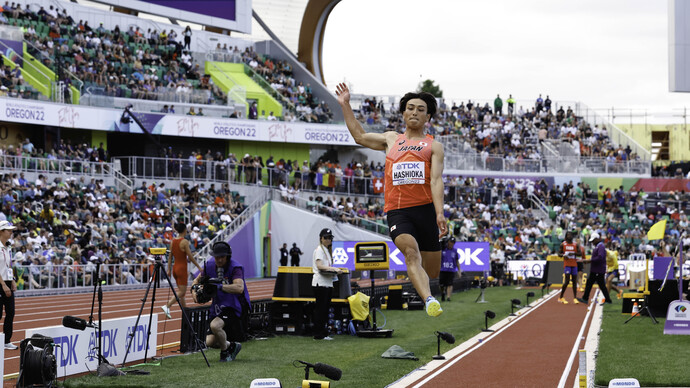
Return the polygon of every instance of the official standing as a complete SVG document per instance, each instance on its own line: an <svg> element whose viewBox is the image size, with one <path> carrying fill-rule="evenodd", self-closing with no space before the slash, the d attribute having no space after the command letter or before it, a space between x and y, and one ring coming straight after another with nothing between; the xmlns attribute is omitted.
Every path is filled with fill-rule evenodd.
<svg viewBox="0 0 690 388"><path fill-rule="evenodd" d="M300 262L300 257L303 253L299 247L297 247L296 243L293 243L292 247L289 252L291 259L291 266L299 266Z"/></svg>
<svg viewBox="0 0 690 388"><path fill-rule="evenodd" d="M605 280L606 268L606 251L605 246L600 237L599 233L593 232L588 241L596 246L595 247L589 260L585 260L582 262L591 262L590 273L587 280L583 297L577 300L583 303L588 303L590 292L595 281L598 285L605 298L605 303L612 303L607 289Z"/></svg>
<svg viewBox="0 0 690 388"><path fill-rule="evenodd" d="M333 291L333 284L337 279L337 275L342 273L342 269L332 266L332 247L333 235L331 229L325 228L319 233L320 245L314 250L312 267L313 273L312 286L316 301L313 315L314 331L314 339L319 340L332 340L333 338L329 336L327 324L329 308Z"/></svg>
<svg viewBox="0 0 690 388"><path fill-rule="evenodd" d="M288 252L287 245L285 242L282 247L280 249L280 265L283 266L287 266L288 264Z"/></svg>
<svg viewBox="0 0 690 388"><path fill-rule="evenodd" d="M457 250L454 247L456 240L454 236L452 236L446 241L446 246L442 253L442 259L439 282L441 286L442 293L441 297L442 301L451 301L451 297L453 290L453 283L456 273L460 274L460 269L458 265L459 257Z"/></svg>
<svg viewBox="0 0 690 388"><path fill-rule="evenodd" d="M5 312L5 316L3 330L5 337L5 342L4 347L8 350L16 350L17 346L11 343L11 339L13 331L13 321L15 313L15 292L17 288L12 267L12 254L9 241L13 234L13 230L16 229L10 221L0 221L0 250L2 253L0 260L0 274L2 277L2 292L0 292L0 317L4 306Z"/></svg>

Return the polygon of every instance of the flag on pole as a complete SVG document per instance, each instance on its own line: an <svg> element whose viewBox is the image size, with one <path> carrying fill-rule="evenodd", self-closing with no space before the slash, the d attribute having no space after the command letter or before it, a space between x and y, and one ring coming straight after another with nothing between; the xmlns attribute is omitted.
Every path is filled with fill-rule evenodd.
<svg viewBox="0 0 690 388"><path fill-rule="evenodd" d="M665 235L666 224L667 220L663 220L656 223L651 227L650 228L647 234L648 241L649 240L656 240L663 239Z"/></svg>
<svg viewBox="0 0 690 388"><path fill-rule="evenodd" d="M317 186L321 186L323 182L323 174L319 173L317 173L315 179L315 183Z"/></svg>

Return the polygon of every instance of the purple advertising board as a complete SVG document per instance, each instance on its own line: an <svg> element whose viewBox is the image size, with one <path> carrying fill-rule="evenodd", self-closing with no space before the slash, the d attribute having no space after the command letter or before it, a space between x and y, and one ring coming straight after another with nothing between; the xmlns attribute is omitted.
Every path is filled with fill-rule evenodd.
<svg viewBox="0 0 690 388"><path fill-rule="evenodd" d="M193 1L185 0L139 0L144 2L194 13L236 21L236 0L197 0Z"/></svg>
<svg viewBox="0 0 690 388"><path fill-rule="evenodd" d="M490 244L487 242L456 242L455 247L459 256L460 268L464 271L475 271L482 272L490 270ZM344 267L354 271L354 245L360 241L333 241L333 260L335 266ZM407 271L404 257L392 241L386 241L389 249L389 269L397 271Z"/></svg>
<svg viewBox="0 0 690 388"><path fill-rule="evenodd" d="M23 49L23 44L21 41L17 41L6 39L0 39L0 53L2 54L17 65L22 67Z"/></svg>

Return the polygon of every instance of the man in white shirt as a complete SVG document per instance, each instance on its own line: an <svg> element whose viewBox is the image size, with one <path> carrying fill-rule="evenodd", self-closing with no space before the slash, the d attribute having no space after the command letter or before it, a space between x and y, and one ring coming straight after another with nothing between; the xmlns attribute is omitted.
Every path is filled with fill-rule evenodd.
<svg viewBox="0 0 690 388"><path fill-rule="evenodd" d="M337 275L343 272L341 269L333 266L331 250L332 248L333 234L330 229L326 228L321 230L319 237L320 243L313 253L313 259L312 268L313 272L312 287L314 291L316 302L313 319L314 325L314 339L319 340L330 340L334 339L329 336L327 324L328 318L328 310L330 306L333 289L333 282L337 280Z"/></svg>
<svg viewBox="0 0 690 388"><path fill-rule="evenodd" d="M13 330L13 321L15 313L15 298L14 293L17 288L12 267L12 253L8 242L16 228L8 221L0 221L0 274L2 277L0 297L0 313L1 315L3 306L6 313L4 321L3 330L5 337L5 342L4 346L6 350L16 350L17 346L11 343L11 339Z"/></svg>

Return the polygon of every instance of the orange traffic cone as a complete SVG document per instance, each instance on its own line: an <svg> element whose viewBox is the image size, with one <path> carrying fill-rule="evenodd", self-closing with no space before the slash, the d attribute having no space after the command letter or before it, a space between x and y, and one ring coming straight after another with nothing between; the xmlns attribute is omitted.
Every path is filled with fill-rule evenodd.
<svg viewBox="0 0 690 388"><path fill-rule="evenodd" d="M634 302L632 309L631 317L632 316L640 315L639 314L639 308L637 302Z"/></svg>

